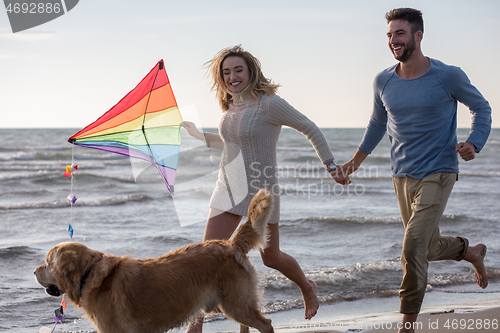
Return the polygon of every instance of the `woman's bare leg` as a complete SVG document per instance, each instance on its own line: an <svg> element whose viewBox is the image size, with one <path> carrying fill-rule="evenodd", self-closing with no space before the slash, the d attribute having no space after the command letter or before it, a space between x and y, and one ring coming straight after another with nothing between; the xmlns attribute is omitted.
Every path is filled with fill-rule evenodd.
<svg viewBox="0 0 500 333"><path fill-rule="evenodd" d="M300 289L302 293L305 305L305 319L310 319L314 317L319 307L319 304L316 292L317 287L314 281L308 280L297 261L291 256L281 251L279 245L279 225L277 224L269 224L269 240L268 247L263 251L261 251L261 256L265 265L268 267L278 270L285 276L296 284Z"/></svg>

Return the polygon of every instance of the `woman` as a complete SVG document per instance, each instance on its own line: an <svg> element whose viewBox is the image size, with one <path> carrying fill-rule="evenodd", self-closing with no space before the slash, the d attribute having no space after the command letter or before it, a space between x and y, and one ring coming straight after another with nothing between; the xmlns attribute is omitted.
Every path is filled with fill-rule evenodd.
<svg viewBox="0 0 500 333"><path fill-rule="evenodd" d="M298 263L294 258L279 249L279 187L278 183L276 154L278 138L283 124L301 132L310 140L322 162L326 165L331 175L338 181L345 181L341 173L337 174L332 152L322 132L312 121L296 110L276 94L278 86L263 76L259 61L248 52L244 51L240 46L229 49L224 49L206 64L213 80L212 90L216 91L223 113L219 128L219 134L199 132L192 122L184 122L183 126L191 136L206 142L207 147L223 147L221 165L215 189L210 201L210 211L203 240L220 239L229 239L247 211L251 199L260 188L267 188L274 196L275 207L269 223L269 246L260 253L264 264L279 271L299 286L302 293L305 305L305 318L310 319L316 314L319 304L316 293L317 286L314 281L308 280ZM203 317L189 325L188 332L201 332Z"/></svg>

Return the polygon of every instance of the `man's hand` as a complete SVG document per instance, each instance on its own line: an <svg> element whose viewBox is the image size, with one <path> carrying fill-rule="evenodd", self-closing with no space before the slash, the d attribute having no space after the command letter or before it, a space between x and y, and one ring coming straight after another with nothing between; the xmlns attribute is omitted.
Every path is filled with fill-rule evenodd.
<svg viewBox="0 0 500 333"><path fill-rule="evenodd" d="M349 175L356 171L364 160L369 154L365 153L358 149L350 161L342 165L343 166L338 165L336 169L331 172L332 178L338 183L344 185L349 185L351 182L349 178Z"/></svg>
<svg viewBox="0 0 500 333"><path fill-rule="evenodd" d="M352 160L342 165L342 170L344 175L348 176L357 170L358 170L359 166L358 164L357 164Z"/></svg>
<svg viewBox="0 0 500 333"><path fill-rule="evenodd" d="M475 158L475 153L476 149L475 145L469 142L461 142L457 144L455 149L459 154L463 160L467 161L471 160Z"/></svg>
<svg viewBox="0 0 500 333"><path fill-rule="evenodd" d="M351 182L346 172L345 174L342 167L343 166L337 165L337 167L333 170L330 173L331 177L338 183L342 185L347 185L351 183Z"/></svg>

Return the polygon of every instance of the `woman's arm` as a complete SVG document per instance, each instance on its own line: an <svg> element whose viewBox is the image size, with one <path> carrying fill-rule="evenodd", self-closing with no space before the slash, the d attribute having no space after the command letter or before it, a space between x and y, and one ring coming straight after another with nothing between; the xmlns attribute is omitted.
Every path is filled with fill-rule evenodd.
<svg viewBox="0 0 500 333"><path fill-rule="evenodd" d="M334 160L333 154L327 141L321 129L312 121L293 107L287 102L279 96L273 96L269 98L268 115L270 121L277 125L285 125L295 129L304 134L309 141L310 141L322 163L326 166L328 171L334 180L338 183L346 185L350 183L348 176L342 173L342 170L340 166L331 166L331 164Z"/></svg>
<svg viewBox="0 0 500 333"><path fill-rule="evenodd" d="M187 130L188 134L197 139L205 142L206 146L209 148L221 149L222 151L224 145L222 139L219 134L213 133L204 133L199 131L194 123L187 121L183 121L180 125Z"/></svg>
<svg viewBox="0 0 500 333"><path fill-rule="evenodd" d="M195 138L199 140L204 141L204 133L200 132L196 127L196 126L193 122L185 121L180 124L180 125L187 130L188 134Z"/></svg>

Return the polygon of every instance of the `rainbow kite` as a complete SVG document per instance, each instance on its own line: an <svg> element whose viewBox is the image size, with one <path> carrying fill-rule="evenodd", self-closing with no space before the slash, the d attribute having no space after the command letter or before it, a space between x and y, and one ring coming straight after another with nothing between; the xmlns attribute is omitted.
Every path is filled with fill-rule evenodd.
<svg viewBox="0 0 500 333"><path fill-rule="evenodd" d="M67 140L74 145L101 150L141 159L149 162L156 166L163 178L169 191L173 194L181 138L180 127L182 120L168 77L164 68L163 60L160 60L144 79L140 83L112 108L94 122Z"/></svg>

